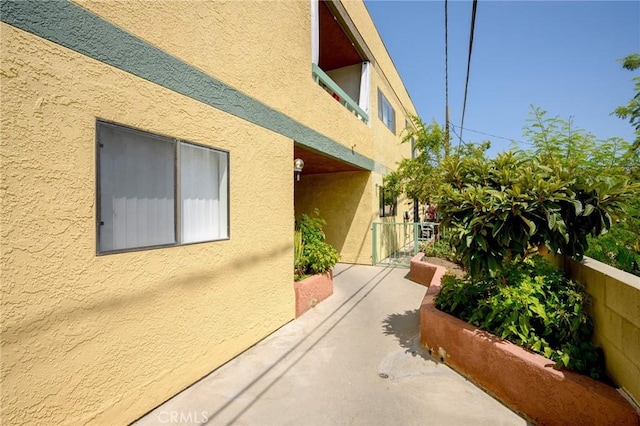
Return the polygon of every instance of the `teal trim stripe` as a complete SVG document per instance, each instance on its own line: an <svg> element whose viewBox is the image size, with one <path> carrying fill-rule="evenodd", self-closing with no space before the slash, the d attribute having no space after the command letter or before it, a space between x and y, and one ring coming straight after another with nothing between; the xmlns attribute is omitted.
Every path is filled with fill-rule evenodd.
<svg viewBox="0 0 640 426"><path fill-rule="evenodd" d="M254 99L195 68L67 0L44 1L40 0L0 0L0 20L6 23L149 81L292 139L302 145L367 170L374 170L374 161L345 147L329 138Z"/></svg>

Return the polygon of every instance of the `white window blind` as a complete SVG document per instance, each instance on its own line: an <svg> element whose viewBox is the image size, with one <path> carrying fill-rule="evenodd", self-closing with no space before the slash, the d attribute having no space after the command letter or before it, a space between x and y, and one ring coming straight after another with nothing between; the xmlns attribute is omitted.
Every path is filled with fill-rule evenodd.
<svg viewBox="0 0 640 426"><path fill-rule="evenodd" d="M227 222L227 201L226 154L190 144L182 143L180 147L181 151L181 212L182 216L181 241L186 243L219 239L228 237Z"/></svg>
<svg viewBox="0 0 640 426"><path fill-rule="evenodd" d="M99 216L97 250L101 253L151 247L225 239L229 237L228 196L228 153L117 125L98 121L97 129L99 166L98 187ZM180 208L180 215L176 215L176 208ZM180 161L177 165L178 149Z"/></svg>
<svg viewBox="0 0 640 426"><path fill-rule="evenodd" d="M174 199L175 189L174 164L175 150L172 143L149 135L109 125L99 126L100 157L100 216L101 220L99 244L100 251L120 250L138 247L170 244L175 242L174 217Z"/></svg>

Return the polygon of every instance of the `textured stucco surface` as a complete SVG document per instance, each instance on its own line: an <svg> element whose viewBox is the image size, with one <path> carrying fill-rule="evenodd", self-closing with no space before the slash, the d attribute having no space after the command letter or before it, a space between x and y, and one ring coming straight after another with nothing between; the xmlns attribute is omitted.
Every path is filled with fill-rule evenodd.
<svg viewBox="0 0 640 426"><path fill-rule="evenodd" d="M333 271L328 271L328 272L311 276L301 281L295 282L294 286L296 297L296 319L333 294Z"/></svg>
<svg viewBox="0 0 640 426"><path fill-rule="evenodd" d="M435 265L423 261L425 254L420 252L411 258L410 265L410 280L428 287L434 279L439 280L440 278L436 276L437 273L444 274L442 268L438 269Z"/></svg>
<svg viewBox="0 0 640 426"><path fill-rule="evenodd" d="M291 140L2 23L1 108L2 138L1 162L2 310L2 423L126 423L149 410L293 318L292 257L293 189ZM230 240L177 247L99 256L95 256L95 117L230 151Z"/></svg>
<svg viewBox="0 0 640 426"><path fill-rule="evenodd" d="M295 182L295 213L297 218L304 213L313 216L316 208L320 216L326 221L325 232L327 242L337 249L341 256L340 261L347 263L371 264L372 243L370 230L373 222L377 216L377 204L371 204L377 201L373 179L373 172L343 172L339 173L307 175L303 175L300 181Z"/></svg>
<svg viewBox="0 0 640 426"><path fill-rule="evenodd" d="M132 28L116 26L97 15L66 1L42 3L36 0L22 0L1 3L3 21L98 60L220 109L291 138L302 144L367 169L377 167L372 160L351 149L354 144L339 143L311 128L304 125L204 72L199 68L180 59L180 55L173 55L129 32ZM137 6L138 13L128 17L135 20L129 25L135 29L137 23L142 29L149 27L147 17L150 12L148 4L143 2L119 4L115 2L103 2L115 15L119 14L129 6ZM185 3L172 2L171 14L159 18L172 23L186 12L192 19L200 19L187 13L199 7L184 8ZM203 42L200 38L192 38L182 44L182 56L189 57L188 50L201 51ZM225 49L235 49L234 40L238 39L230 22L225 22L225 34L229 33ZM298 92L279 92L279 97L287 103L294 103ZM242 64L249 64L244 75L251 79L251 61L243 60ZM288 81L304 74L294 74L296 69L289 69ZM235 2L235 12L242 16L242 3ZM199 2L198 6L207 5L208 10L214 8L213 3ZM351 119L340 122L347 128L354 123ZM326 97L322 100L328 105L335 107L332 103ZM262 25L262 21L254 21L254 25ZM209 55L205 57L210 63L213 58ZM185 36L181 30L176 36ZM252 46L261 46L258 42ZM327 117L335 120L336 116ZM159 46L163 46L161 38ZM196 22L211 22L204 20ZM156 22L151 27L156 28Z"/></svg>
<svg viewBox="0 0 640 426"><path fill-rule="evenodd" d="M234 1L194 2L187 9L179 2L169 0L154 2L154 8L148 8L144 2L75 0L79 5L229 85L335 141L357 154L373 159L380 169L391 168L404 156L410 156L410 145L398 146L398 137L389 131L377 117L377 87L380 86L396 111L397 135L403 130L407 110L416 112L412 102L363 3L350 1L343 3L349 18L354 22L374 55L370 92L370 125L364 124L328 95L311 77L311 57L310 0L243 2ZM314 147L308 139L311 135L290 135L299 142ZM336 147L336 153L349 160L349 154ZM201 20L212 22L210 26L192 25Z"/></svg>
<svg viewBox="0 0 640 426"><path fill-rule="evenodd" d="M241 1L191 2L187 9L183 3L169 0L155 2L152 9L144 2L119 1L83 1L76 2L83 7L212 76L327 137L350 149L355 145L354 153L369 158L373 155L371 129L350 113L323 90L311 77L311 53L310 2L305 0L289 1L263 1L255 2ZM310 142L311 135L299 132L290 136L298 142L315 148ZM338 153L348 159L350 153L331 146ZM207 22L211 25L193 25L193 22ZM325 153L327 146L321 145Z"/></svg>
<svg viewBox="0 0 640 426"><path fill-rule="evenodd" d="M3 2L0 32L2 51L0 98L2 133L0 192L2 355L1 423L127 423L152 408L294 318L292 228L294 216L294 185L291 167L294 141L374 171L305 176L296 186L296 210L303 212L318 207L328 223L327 237L341 252L343 262L371 263L371 222L377 218L376 184L409 147L398 148L398 141L377 118L377 84L399 84L393 102L399 129L404 122L401 103L413 107L363 5L344 4L376 55L372 75L370 125L360 122L311 80L309 2L182 2L166 0L152 3L125 1L95 2ZM95 119L101 119L230 151L230 240L161 249L96 256Z"/></svg>

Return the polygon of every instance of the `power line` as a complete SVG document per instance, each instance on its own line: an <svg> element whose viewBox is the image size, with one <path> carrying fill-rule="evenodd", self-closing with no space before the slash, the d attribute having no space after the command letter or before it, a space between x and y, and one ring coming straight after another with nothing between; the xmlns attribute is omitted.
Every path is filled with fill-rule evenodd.
<svg viewBox="0 0 640 426"><path fill-rule="evenodd" d="M463 129L467 98L469 77L470 71L470 65L472 53L475 23L477 4L477 0L473 1L471 21L470 35L468 55L468 60L466 77L464 97L462 115L460 129L461 129L460 134L462 134L462 129ZM459 140L462 141L461 135Z"/></svg>
<svg viewBox="0 0 640 426"><path fill-rule="evenodd" d="M445 110L446 119L445 130L446 128L447 147L449 143L449 125L450 127L449 118L449 107L448 84L448 0L444 0L444 14L445 20L444 24L445 34L445 98L446 112Z"/></svg>
<svg viewBox="0 0 640 426"><path fill-rule="evenodd" d="M453 125L451 127L451 131L459 138L459 142L458 149L460 148L460 143L465 144L466 146L466 142L464 142L459 134L455 131L455 127L458 127Z"/></svg>
<svg viewBox="0 0 640 426"><path fill-rule="evenodd" d="M461 134L463 130L464 130L496 138L510 141L518 143L525 144L533 145L533 143L531 142L518 140L516 139L500 136L484 132L471 129L467 128L461 129ZM451 126L460 128L461 127L452 124Z"/></svg>

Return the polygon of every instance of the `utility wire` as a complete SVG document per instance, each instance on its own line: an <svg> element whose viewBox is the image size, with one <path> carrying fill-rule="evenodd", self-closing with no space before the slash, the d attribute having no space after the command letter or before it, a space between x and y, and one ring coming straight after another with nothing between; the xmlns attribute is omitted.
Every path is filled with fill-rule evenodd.
<svg viewBox="0 0 640 426"><path fill-rule="evenodd" d="M461 136L455 131L455 127L458 127L452 125L451 128L451 130L459 139L458 152L460 149L460 143L466 145L466 142L463 141Z"/></svg>
<svg viewBox="0 0 640 426"><path fill-rule="evenodd" d="M445 125L447 142L445 143L449 144L449 125L450 127L449 118L449 104L448 81L448 0L444 0L444 16L445 20L444 24L445 34L445 89L446 123Z"/></svg>
<svg viewBox="0 0 640 426"><path fill-rule="evenodd" d="M472 53L474 33L475 23L477 4L477 0L473 1L471 21L470 36L468 54L468 59L466 79L464 97L462 115L460 128L461 130L459 135L462 135L462 131L464 124L464 119L465 115L467 98L469 77L470 71L470 65ZM460 137L460 143L462 140L461 136Z"/></svg>
<svg viewBox="0 0 640 426"><path fill-rule="evenodd" d="M531 142L518 140L516 139L500 136L484 132L471 129L467 128L461 129L461 134L463 130L464 130L496 138L510 141L523 144L533 145L533 143ZM452 127L456 127L460 128L461 127L451 124Z"/></svg>

